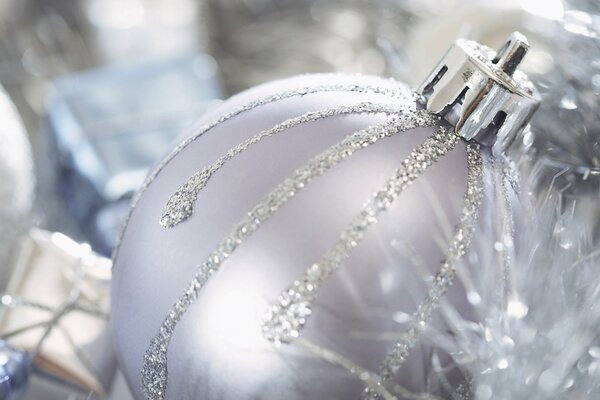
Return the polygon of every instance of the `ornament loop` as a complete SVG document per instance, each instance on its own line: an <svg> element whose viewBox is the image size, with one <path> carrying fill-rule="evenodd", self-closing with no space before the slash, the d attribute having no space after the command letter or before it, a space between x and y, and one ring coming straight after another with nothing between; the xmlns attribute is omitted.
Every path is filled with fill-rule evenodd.
<svg viewBox="0 0 600 400"><path fill-rule="evenodd" d="M441 115L454 126L457 134L467 140L474 140L482 144L489 145L500 139L502 147L507 147L525 127L539 106L539 96L535 88L526 75L517 69L529 49L529 44L524 35L514 31L498 52L478 43L459 38L449 49L421 86L419 92L428 111Z"/></svg>

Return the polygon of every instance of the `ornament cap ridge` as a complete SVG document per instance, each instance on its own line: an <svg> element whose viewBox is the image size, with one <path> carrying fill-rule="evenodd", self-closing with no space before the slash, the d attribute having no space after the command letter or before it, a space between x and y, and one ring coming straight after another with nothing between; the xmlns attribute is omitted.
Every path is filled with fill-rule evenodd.
<svg viewBox="0 0 600 400"><path fill-rule="evenodd" d="M526 126L539 105L540 100L538 92L523 72L517 69L530 48L527 38L519 32L513 32L497 52L488 47L473 41L462 39L456 40L425 80L418 90L426 109L432 113L441 115L454 126L457 134L467 140L474 140L482 144L490 144L500 140L505 149Z"/></svg>

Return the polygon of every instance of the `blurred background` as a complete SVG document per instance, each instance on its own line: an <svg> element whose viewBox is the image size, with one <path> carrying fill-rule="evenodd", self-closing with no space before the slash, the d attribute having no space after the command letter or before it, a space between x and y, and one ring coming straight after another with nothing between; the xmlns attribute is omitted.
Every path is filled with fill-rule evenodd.
<svg viewBox="0 0 600 400"><path fill-rule="evenodd" d="M543 102L524 144L540 162L539 185L557 187L580 220L593 222L599 238L600 158L600 3L590 0L510 0L506 1L410 0L0 0L0 12L0 139L0 282L2 289L0 320L1 373L12 379L5 398L45 399L128 398L128 391L119 377L106 330L111 251L132 197L150 168L172 147L178 136L187 134L201 115L228 97L254 85L295 74L315 72L343 72L382 75L418 85L455 37L472 38L496 48L514 29L525 33L533 45L523 68L541 91ZM24 395L26 376L29 389Z"/></svg>

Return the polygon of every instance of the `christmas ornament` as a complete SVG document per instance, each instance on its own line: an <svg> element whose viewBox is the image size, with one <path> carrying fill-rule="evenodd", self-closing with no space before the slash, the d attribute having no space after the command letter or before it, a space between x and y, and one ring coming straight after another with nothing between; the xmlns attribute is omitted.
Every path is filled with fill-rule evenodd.
<svg viewBox="0 0 600 400"><path fill-rule="evenodd" d="M0 141L2 145L0 149L0 265L7 265L18 239L28 226L28 216L32 206L34 181L33 172L33 164L30 146L23 124L14 105L4 90L0 86ZM0 270L0 287L4 287L8 280L10 269L6 267Z"/></svg>
<svg viewBox="0 0 600 400"><path fill-rule="evenodd" d="M478 271L478 247L493 247L497 254L487 265L497 276L497 289L505 302L510 296L507 267L512 252L514 187L517 183L502 152L521 134L538 103L536 92L517 68L529 47L524 37L515 32L498 53L477 43L459 40L451 48L416 93L403 83L372 77L333 75L309 75L267 84L235 96L203 119L209 121L180 144L149 176L135 200L114 256L112 318L121 366L137 399L191 398L248 399L259 398L402 398L413 395L444 396L457 388L468 393L468 380L440 347L426 340L428 330L443 331L451 329L437 311L441 301L465 311L468 303L477 303L467 280L451 286L460 270ZM478 237L495 238L495 242L478 243Z"/></svg>

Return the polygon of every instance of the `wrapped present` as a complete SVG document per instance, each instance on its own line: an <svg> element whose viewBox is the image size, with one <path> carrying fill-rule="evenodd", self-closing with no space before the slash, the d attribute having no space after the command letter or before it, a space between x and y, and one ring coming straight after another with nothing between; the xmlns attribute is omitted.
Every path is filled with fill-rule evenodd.
<svg viewBox="0 0 600 400"><path fill-rule="evenodd" d="M94 253L88 245L75 242L65 235L34 229L23 239L12 276L5 294L0 299L3 306L0 310L0 335L10 342L12 346L22 349L31 355L35 369L43 374L80 389L83 393L94 392L103 396L111 385L115 369L115 360L107 327L107 313L109 297L109 283L111 275L111 261Z"/></svg>
<svg viewBox="0 0 600 400"><path fill-rule="evenodd" d="M171 146L176 137L191 126L203 111L219 102L221 91L216 77L217 67L213 58L205 53L185 53L174 56L149 59L118 65L113 65L59 78L54 83L54 90L49 100L46 126L50 135L49 152L58 172L58 188L70 213L96 251L106 255L111 252L118 231L127 213L130 197L141 185L149 169Z"/></svg>

